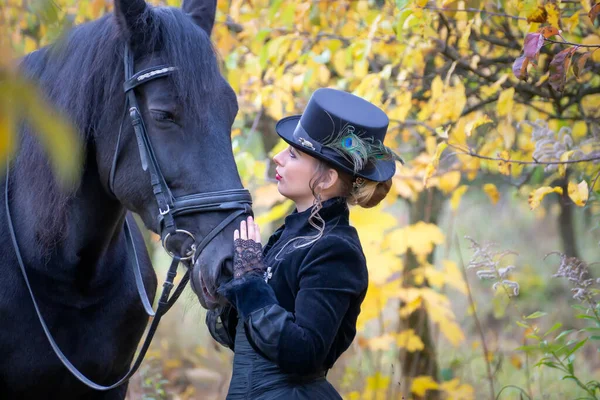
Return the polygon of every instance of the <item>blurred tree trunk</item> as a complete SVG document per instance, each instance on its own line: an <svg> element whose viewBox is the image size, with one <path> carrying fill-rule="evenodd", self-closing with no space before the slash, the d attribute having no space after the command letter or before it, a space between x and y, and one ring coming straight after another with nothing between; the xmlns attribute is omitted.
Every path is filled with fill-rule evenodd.
<svg viewBox="0 0 600 400"><path fill-rule="evenodd" d="M399 356L402 369L403 377L408 384L415 376L428 375L436 379L438 378L437 352L428 317L426 310L422 307L406 317L400 317L400 329L412 328L421 339L424 344L424 350L413 352L407 352L401 351ZM420 221L437 224L443 202L443 194L438 190L433 188L428 190L421 192L417 201L410 204L409 223L414 224ZM419 263L414 254L409 249L405 258L404 287L423 287L429 285L426 280L420 285L415 284L411 271L419 267ZM427 400L436 400L440 398L440 392L429 390L427 394ZM428 261L433 264L433 252L428 256ZM405 386L404 390L407 395L410 388ZM401 303L400 308L405 305Z"/></svg>
<svg viewBox="0 0 600 400"><path fill-rule="evenodd" d="M563 193L559 201L560 209L560 213L558 217L558 227L560 234L563 251L567 256L580 258L577 247L574 223L574 205L568 195L568 170L565 177L559 180L558 184L563 188Z"/></svg>

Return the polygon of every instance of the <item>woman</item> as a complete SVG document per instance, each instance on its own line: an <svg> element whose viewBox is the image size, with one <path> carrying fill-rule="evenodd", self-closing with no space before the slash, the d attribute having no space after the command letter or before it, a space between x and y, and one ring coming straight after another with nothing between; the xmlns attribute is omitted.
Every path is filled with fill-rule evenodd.
<svg viewBox="0 0 600 400"><path fill-rule="evenodd" d="M207 314L207 323L212 336L222 344L235 350L233 372L227 399L342 399L326 379L326 372L349 346L356 335L356 323L368 284L366 262L356 230L350 226L348 204L371 207L379 203L389 191L395 170L395 156L383 143L389 121L384 112L369 102L348 93L331 89L319 89L312 96L303 114L282 119L276 126L277 133L291 146L275 156L279 193L295 202L296 211L284 219L286 223L273 234L263 250L261 245L259 228L250 217L235 231L234 278L219 288L219 293L226 297L233 307Z"/></svg>

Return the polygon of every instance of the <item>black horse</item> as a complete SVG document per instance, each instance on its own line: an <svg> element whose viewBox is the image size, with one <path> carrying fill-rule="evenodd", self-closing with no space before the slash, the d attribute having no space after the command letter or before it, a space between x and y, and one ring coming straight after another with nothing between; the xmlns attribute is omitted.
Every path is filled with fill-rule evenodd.
<svg viewBox="0 0 600 400"><path fill-rule="evenodd" d="M49 332L68 359L86 376L103 385L110 385L127 373L148 319L138 293L133 267L136 258L128 247L126 225L130 226L144 285L151 300L155 296L157 281L141 234L128 211L138 213L147 228L162 235L173 234L167 242L173 254L190 248L190 238L204 250L196 252L189 265L200 302L206 308L214 308L220 301L214 289L231 275L232 233L244 214L233 218L230 210L191 208L187 212L171 213L159 199L166 199L165 188L173 198L197 203L193 194L209 193L205 197L197 196L204 205L207 199L219 202L217 194L240 193L242 186L232 154L230 132L238 108L235 94L219 72L217 58L209 40L216 9L216 0L186 0L181 9L148 6L144 0L115 0L115 12L72 30L62 41L27 55L20 64L24 75L38 82L48 99L73 121L85 145L83 171L79 184L67 193L58 188L47 158L31 128L24 124L20 133L20 151L11 162L8 184L0 177L0 353L0 399L124 399L128 384L106 391L93 391L68 372L52 349L38 319L23 276L9 229L8 204L22 261ZM136 72L152 67L151 72L138 75L125 94L126 64ZM142 151L139 132L134 130L130 118L143 127L150 147ZM172 224L191 235L174 233ZM158 184L152 166L159 168Z"/></svg>

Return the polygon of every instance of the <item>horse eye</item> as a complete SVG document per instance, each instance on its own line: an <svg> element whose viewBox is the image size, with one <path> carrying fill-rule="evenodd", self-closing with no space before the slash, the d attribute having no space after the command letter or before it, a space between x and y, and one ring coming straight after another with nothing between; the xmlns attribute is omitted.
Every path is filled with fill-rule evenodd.
<svg viewBox="0 0 600 400"><path fill-rule="evenodd" d="M169 112L165 111L151 110L151 114L153 118L157 121L162 122L175 122L175 119L173 114Z"/></svg>

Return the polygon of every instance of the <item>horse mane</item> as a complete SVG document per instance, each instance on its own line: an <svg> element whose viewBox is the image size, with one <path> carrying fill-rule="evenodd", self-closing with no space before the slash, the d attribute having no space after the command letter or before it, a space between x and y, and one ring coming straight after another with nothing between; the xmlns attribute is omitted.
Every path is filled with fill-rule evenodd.
<svg viewBox="0 0 600 400"><path fill-rule="evenodd" d="M21 61L21 72L36 83L49 101L73 123L85 144L85 163L95 162L93 147L93 137L103 131L102 127L113 126L122 116L125 98L123 91L124 74L123 59L125 46L128 36L118 22L114 14L107 14L100 19L75 27L62 40L27 55ZM200 113L202 99L215 88L221 76L216 60L216 53L207 34L179 9L167 7L149 7L140 19L144 34L135 36L144 38L143 49L135 52L136 61L141 57L160 50L162 58L170 65L178 68L178 72L169 76L175 92L188 114ZM31 218L39 228L36 239L37 244L48 250L64 238L67 231L67 205L76 192L77 187L65 191L58 185L51 168L47 155L29 126L24 123L19 153L16 158L13 173L17 180L22 180L35 190L36 203L40 206L33 207Z"/></svg>

